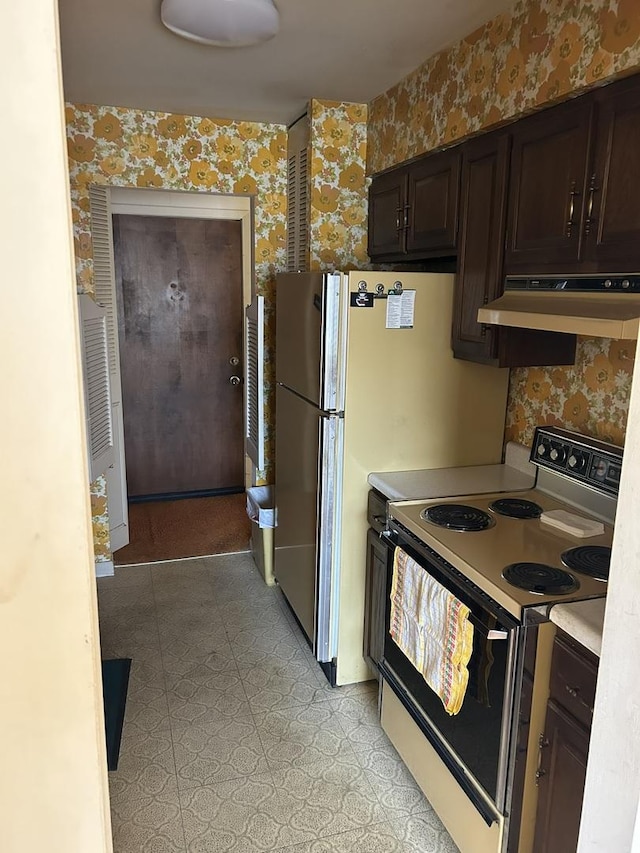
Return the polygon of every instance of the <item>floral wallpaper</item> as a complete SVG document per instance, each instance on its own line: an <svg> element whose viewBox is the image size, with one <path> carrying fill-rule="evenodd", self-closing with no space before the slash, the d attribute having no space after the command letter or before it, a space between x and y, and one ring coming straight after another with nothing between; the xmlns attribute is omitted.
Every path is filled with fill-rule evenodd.
<svg viewBox="0 0 640 853"><path fill-rule="evenodd" d="M512 369L511 374L505 438L530 446L536 424L556 425L620 445L624 444L636 347L636 341L579 338L575 365L568 367L549 367Z"/></svg>
<svg viewBox="0 0 640 853"><path fill-rule="evenodd" d="M428 59L423 65L369 105L367 171L372 174L418 155L543 106L600 83L616 75L640 70L640 1L629 0L518 0L509 12L501 14L458 43ZM572 367L516 369L511 372L506 437L530 444L536 423L561 423L569 428L621 444L624 438L635 348L634 343L579 338L576 364Z"/></svg>
<svg viewBox="0 0 640 853"><path fill-rule="evenodd" d="M603 81L608 77L640 68L640 2L634 0L518 0L510 12L499 15L458 43L428 59L424 64L369 105L368 172L375 173L410 158Z"/></svg>
<svg viewBox="0 0 640 853"><path fill-rule="evenodd" d="M164 189L253 195L255 200L255 288L266 297L268 354L273 348L274 279L276 271L286 268L286 127L278 125L169 114L114 107L68 104L66 110L70 181L78 287L83 291L93 292L88 186L93 183L135 187L159 187ZM100 479L92 487L96 559L110 560L105 483ZM273 377L268 374L266 392L269 424L273 397L271 392ZM268 469L258 473L258 482L268 482L271 476L270 463ZM273 436L269 433L268 441L272 448ZM267 369L274 359L267 357Z"/></svg>
<svg viewBox="0 0 640 853"><path fill-rule="evenodd" d="M312 100L309 107L310 119L310 270L341 270L366 267L368 263L367 250L368 180L365 175L367 144L367 105Z"/></svg>

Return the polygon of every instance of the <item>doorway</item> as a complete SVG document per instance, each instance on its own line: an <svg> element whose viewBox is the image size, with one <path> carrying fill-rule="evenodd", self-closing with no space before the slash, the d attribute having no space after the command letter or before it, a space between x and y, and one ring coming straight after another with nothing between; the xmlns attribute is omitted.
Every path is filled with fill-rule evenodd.
<svg viewBox="0 0 640 853"><path fill-rule="evenodd" d="M114 251L114 312L121 377L126 473L125 502L130 498L128 531L131 544L114 551L115 565L246 549L250 530L244 507L244 489L251 472L244 460L243 376L243 305L251 300L251 199L153 190L111 189L112 244Z"/></svg>

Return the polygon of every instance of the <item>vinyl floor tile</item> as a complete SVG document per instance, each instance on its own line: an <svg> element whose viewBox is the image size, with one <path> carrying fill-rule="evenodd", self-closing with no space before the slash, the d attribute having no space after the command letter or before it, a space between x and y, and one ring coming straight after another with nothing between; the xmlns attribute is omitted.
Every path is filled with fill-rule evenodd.
<svg viewBox="0 0 640 853"><path fill-rule="evenodd" d="M326 703L313 703L306 705L299 705L259 714L254 713L260 738L271 770L278 770L290 767L299 767L327 759L338 759L342 756L356 757L331 707Z"/></svg>
<svg viewBox="0 0 640 853"><path fill-rule="evenodd" d="M315 835L310 831L297 825L296 814L287 808L287 803L268 776L247 778L181 792L180 796L187 849L192 853L260 853L294 845L303 841L312 840Z"/></svg>
<svg viewBox="0 0 640 853"><path fill-rule="evenodd" d="M399 841L390 825L383 823L353 830L308 842L279 851L277 853L403 853L404 849L401 841Z"/></svg>
<svg viewBox="0 0 640 853"><path fill-rule="evenodd" d="M403 845L404 853L459 853L459 849L454 843L439 819L430 807L427 812L423 814L391 821L392 826L397 836Z"/></svg>
<svg viewBox="0 0 640 853"><path fill-rule="evenodd" d="M266 586L248 554L238 554L117 569L115 577L98 581L103 657L132 657L132 665L119 769L109 775L115 853L362 853L455 853L455 846L379 727L376 682L331 689L280 591Z"/></svg>
<svg viewBox="0 0 640 853"><path fill-rule="evenodd" d="M185 842L181 810L176 785L154 796L112 798L111 806L114 853L185 853Z"/></svg>
<svg viewBox="0 0 640 853"><path fill-rule="evenodd" d="M178 783L179 788L184 789L226 781L242 777L266 774L269 770L264 749L252 716L220 717L216 720L200 725L171 721Z"/></svg>
<svg viewBox="0 0 640 853"><path fill-rule="evenodd" d="M286 805L292 824L311 833L318 838L381 822L385 819L384 813L359 764L343 755L340 760L328 759L311 764L274 772L273 779Z"/></svg>

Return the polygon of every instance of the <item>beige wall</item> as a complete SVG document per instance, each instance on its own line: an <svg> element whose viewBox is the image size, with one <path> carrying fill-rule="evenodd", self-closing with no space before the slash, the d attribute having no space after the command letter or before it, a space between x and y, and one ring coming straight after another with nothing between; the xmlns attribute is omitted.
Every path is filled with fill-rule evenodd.
<svg viewBox="0 0 640 853"><path fill-rule="evenodd" d="M640 504L640 364L636 364L615 531L604 629L580 836L579 853L626 853L631 850L640 791L640 739L637 734L640 711L640 528L638 522L638 508ZM639 838L633 848L637 850Z"/></svg>
<svg viewBox="0 0 640 853"><path fill-rule="evenodd" d="M2 492L0 496L0 654L0 849L5 853L98 853L111 850L95 590L77 332L77 319L57 35L57 4L52 0L36 0L28 4L11 4L6 10L0 32L0 74L4 82L4 118L8 127L19 128L20 169L16 165L16 148L8 133L0 137L1 182L0 214L3 255L2 310L0 314L0 391L3 403L0 431L2 462Z"/></svg>
<svg viewBox="0 0 640 853"><path fill-rule="evenodd" d="M640 2L636 0L593 0L561 3L556 0L520 0L511 8L451 47L428 59L422 66L370 104L368 127L368 170L373 173L560 99L571 93L599 83L616 74L627 73L640 69ZM624 441L635 346L603 339L579 339L576 366L512 371L505 438L529 444L537 424L562 423L569 428L620 443Z"/></svg>

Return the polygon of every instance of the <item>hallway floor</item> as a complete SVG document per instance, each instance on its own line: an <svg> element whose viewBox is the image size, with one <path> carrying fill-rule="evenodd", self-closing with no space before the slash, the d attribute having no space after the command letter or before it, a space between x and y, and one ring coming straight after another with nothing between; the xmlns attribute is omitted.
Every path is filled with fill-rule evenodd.
<svg viewBox="0 0 640 853"><path fill-rule="evenodd" d="M133 658L119 768L109 775L115 853L345 853L454 853L457 849L382 732L377 717L374 682L331 690L278 590L265 586L248 553L235 554L117 569L115 577L98 580L102 656Z"/></svg>

